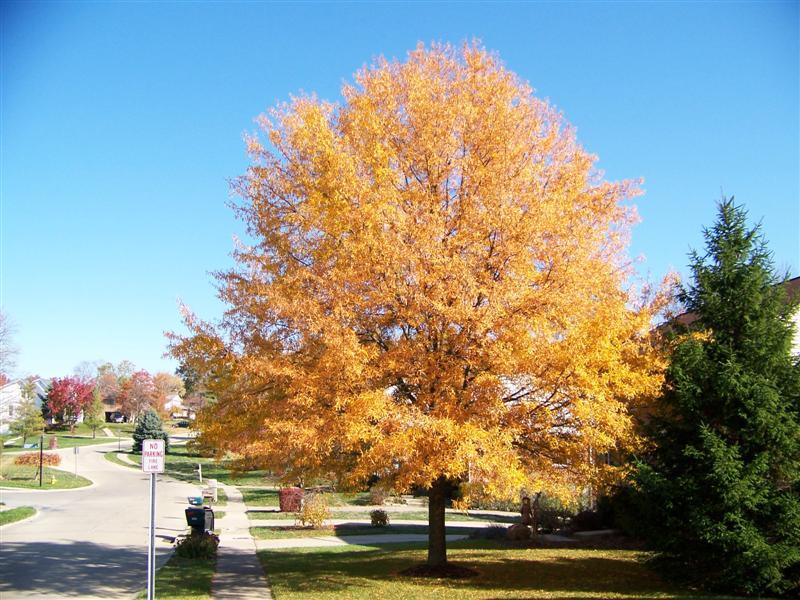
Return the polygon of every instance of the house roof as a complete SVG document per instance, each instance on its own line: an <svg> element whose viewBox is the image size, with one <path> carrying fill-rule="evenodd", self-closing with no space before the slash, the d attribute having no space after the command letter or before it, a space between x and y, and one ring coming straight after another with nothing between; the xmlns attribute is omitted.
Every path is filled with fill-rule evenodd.
<svg viewBox="0 0 800 600"><path fill-rule="evenodd" d="M698 319L698 317L695 313L689 312L685 312L673 318L670 322L666 323L660 327L670 327L676 325L688 326L689 325ZM787 281L783 282L789 298L800 300L800 276L785 280Z"/></svg>

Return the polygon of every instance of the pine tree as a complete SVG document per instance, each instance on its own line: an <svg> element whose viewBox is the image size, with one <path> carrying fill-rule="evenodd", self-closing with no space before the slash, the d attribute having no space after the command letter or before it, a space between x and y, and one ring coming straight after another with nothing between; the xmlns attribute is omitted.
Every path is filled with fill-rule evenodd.
<svg viewBox="0 0 800 600"><path fill-rule="evenodd" d="M799 594L800 584L800 362L791 353L793 329L792 314L798 308L775 273L772 258L758 226L748 230L745 210L729 199L720 202L717 224L704 231L707 254L690 254L693 281L679 293L679 299L698 319L677 340L667 376L660 414L650 423L655 449L638 471L637 482L649 514L645 533L659 554L656 563L672 574L679 574L709 587L744 593Z"/></svg>
<svg viewBox="0 0 800 600"><path fill-rule="evenodd" d="M162 422L156 411L152 409L149 409L137 419L137 424L133 436L134 441L133 448L133 452L141 452L144 439L163 439L165 443L165 452L169 452L169 441L167 433L163 431Z"/></svg>

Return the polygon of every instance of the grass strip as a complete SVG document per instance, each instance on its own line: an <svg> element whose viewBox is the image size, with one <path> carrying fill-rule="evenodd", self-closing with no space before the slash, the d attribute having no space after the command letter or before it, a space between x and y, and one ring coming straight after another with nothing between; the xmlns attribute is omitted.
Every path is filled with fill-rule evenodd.
<svg viewBox="0 0 800 600"><path fill-rule="evenodd" d="M155 597L160 599L179 600L205 600L211 598L211 588L212 580L215 569L215 559L193 559L183 558L173 555L162 568L157 571L155 585ZM146 590L137 594L137 599L146 599Z"/></svg>
<svg viewBox="0 0 800 600"><path fill-rule="evenodd" d="M24 506L0 511L0 526L6 525L12 523L25 519L34 515L36 511L33 507Z"/></svg>
<svg viewBox="0 0 800 600"><path fill-rule="evenodd" d="M277 539L300 538L327 536L337 536L342 537L360 535L422 534L428 534L428 527L423 525L392 525L381 527L374 527L370 525L351 525L335 525L327 528L283 527L250 527L250 533L256 539ZM446 534L463 534L468 535L476 531L476 528L470 527L446 526Z"/></svg>
<svg viewBox="0 0 800 600"><path fill-rule="evenodd" d="M89 486L92 482L88 479L59 469L44 467L42 481L44 485L39 486L38 466L22 465L14 465L4 459L0 471L2 478L0 482L0 487L50 490L57 489L71 489Z"/></svg>
<svg viewBox="0 0 800 600"><path fill-rule="evenodd" d="M115 451L110 451L103 454L106 460L117 465L137 470L141 468L139 465L133 465L129 463L124 461L117 456L118 453Z"/></svg>

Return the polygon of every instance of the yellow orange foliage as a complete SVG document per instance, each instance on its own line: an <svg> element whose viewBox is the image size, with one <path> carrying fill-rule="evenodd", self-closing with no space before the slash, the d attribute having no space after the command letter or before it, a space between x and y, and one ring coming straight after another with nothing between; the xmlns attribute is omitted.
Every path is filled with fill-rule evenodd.
<svg viewBox="0 0 800 600"><path fill-rule="evenodd" d="M662 298L656 294L642 300L632 291L626 245L636 211L624 202L639 193L636 182L605 182L563 117L479 45L417 47L404 63L381 60L357 73L354 84L344 86L342 104L332 104L304 95L259 120L265 135L246 140L253 164L233 185L241 200L236 207L252 241L236 248L237 268L219 275L221 297L229 308L219 326L203 322L187 311L188 336L172 336L172 354L204 378L204 386L218 398L198 418L204 442L285 473L287 480L332 475L344 484L359 485L375 474L397 490L429 485L442 477L471 482L489 495L508 496L523 487L565 495L604 474L597 456L635 441L630 407L660 389L662 364L647 335Z"/></svg>

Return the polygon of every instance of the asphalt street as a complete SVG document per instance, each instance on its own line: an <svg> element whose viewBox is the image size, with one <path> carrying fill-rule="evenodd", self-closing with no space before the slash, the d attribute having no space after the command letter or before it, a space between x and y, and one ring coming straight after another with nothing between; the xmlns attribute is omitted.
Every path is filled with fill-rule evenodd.
<svg viewBox="0 0 800 600"><path fill-rule="evenodd" d="M33 506L39 512L33 519L0 528L0 597L4 600L23 598L129 598L146 586L149 515L149 475L133 469L119 466L105 460L103 453L117 450L117 440L109 444L79 448L77 473L95 482L90 488L62 491L0 490L0 500L9 508L17 506ZM158 476L156 488L156 547L159 560L165 560L171 548L171 539L186 531L184 509L188 506L186 497L198 491L199 485L193 485ZM75 457L72 448L59 451L62 456L62 468L74 471Z"/></svg>

